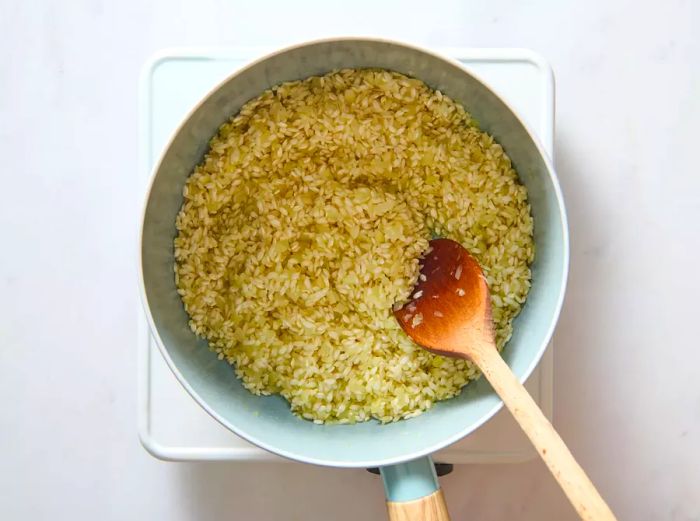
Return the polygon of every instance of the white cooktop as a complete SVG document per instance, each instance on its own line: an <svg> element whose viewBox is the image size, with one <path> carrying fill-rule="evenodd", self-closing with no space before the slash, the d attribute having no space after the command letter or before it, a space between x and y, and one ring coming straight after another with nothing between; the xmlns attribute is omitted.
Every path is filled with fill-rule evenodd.
<svg viewBox="0 0 700 521"><path fill-rule="evenodd" d="M156 457L172 460L223 460L280 461L284 460L252 445L230 432L201 409L179 384L165 363L149 333L142 311L139 318L139 435L144 447ZM152 168L176 126L200 98L221 80L252 59L265 54L268 49L254 48L208 48L204 49L175 49L159 53L143 68L140 97L140 141L141 145L140 196L144 196ZM476 75L484 80L516 110L540 139L551 155L553 147L554 115L554 82L550 67L541 57L529 51L517 49L452 49L437 49L442 54L459 59ZM495 417L471 435L434 455L435 461L450 463L500 463L524 461L535 457L535 452L508 413L502 409ZM525 385L546 415L551 418L553 403L553 349L551 344L539 365Z"/></svg>

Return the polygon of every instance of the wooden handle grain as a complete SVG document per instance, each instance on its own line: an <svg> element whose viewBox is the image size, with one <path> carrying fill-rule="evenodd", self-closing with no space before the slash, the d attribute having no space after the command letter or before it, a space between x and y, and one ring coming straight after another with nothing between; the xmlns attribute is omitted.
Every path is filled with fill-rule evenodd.
<svg viewBox="0 0 700 521"><path fill-rule="evenodd" d="M480 369L512 414L517 422L533 444L581 518L587 521L605 521L617 519L556 431L541 411L535 402L492 345L484 345L483 348L473 349L469 357Z"/></svg>
<svg viewBox="0 0 700 521"><path fill-rule="evenodd" d="M387 502L388 516L390 521L450 521L450 519L442 490L438 490L427 496L415 500L404 502Z"/></svg>

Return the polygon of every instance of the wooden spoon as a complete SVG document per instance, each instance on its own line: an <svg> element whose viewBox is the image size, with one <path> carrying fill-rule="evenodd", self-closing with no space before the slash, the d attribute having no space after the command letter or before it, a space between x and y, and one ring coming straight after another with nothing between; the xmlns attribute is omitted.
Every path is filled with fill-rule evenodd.
<svg viewBox="0 0 700 521"><path fill-rule="evenodd" d="M420 279L414 291L412 300L394 313L404 331L418 344L436 354L471 360L480 370L503 401L545 462L581 518L585 520L615 520L614 515L546 417L498 353L495 343L488 286L479 264L459 243L448 239L437 239L430 242L432 249L423 261Z"/></svg>

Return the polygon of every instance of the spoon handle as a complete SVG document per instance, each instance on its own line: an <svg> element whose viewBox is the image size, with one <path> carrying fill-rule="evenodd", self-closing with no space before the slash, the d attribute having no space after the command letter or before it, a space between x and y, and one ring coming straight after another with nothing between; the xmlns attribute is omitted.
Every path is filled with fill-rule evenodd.
<svg viewBox="0 0 700 521"><path fill-rule="evenodd" d="M518 380L493 345L484 345L470 351L469 357L480 369L532 443L571 502L581 519L599 521L616 520L615 516L553 427L524 387Z"/></svg>

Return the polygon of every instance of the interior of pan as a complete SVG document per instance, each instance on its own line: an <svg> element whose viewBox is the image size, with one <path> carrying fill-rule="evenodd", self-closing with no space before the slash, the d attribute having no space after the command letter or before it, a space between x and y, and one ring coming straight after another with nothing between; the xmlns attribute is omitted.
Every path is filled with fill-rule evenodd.
<svg viewBox="0 0 700 521"><path fill-rule="evenodd" d="M568 245L564 209L554 173L539 148L518 118L493 92L459 66L424 51L391 42L353 39L322 41L291 48L257 62L222 82L189 116L172 139L156 170L143 218L141 272L148 317L157 343L175 375L200 405L224 425L251 442L284 456L313 463L342 466L374 466L399 462L433 452L471 432L495 413L501 403L484 379L469 384L459 397L439 403L426 413L415 418L386 425L370 422L353 425L316 425L291 415L288 404L280 396L258 397L245 390L235 376L232 368L209 351L205 342L195 337L187 325L188 319L176 290L173 272L173 245L175 217L182 203L182 186L205 152L209 140L224 121L239 110L242 104L275 84L341 68L380 67L417 77L463 104L506 149L527 188L535 223L536 259L534 263L532 287L527 302L515 323L513 336L502 354L517 376L526 378L540 359L558 318L568 267Z"/></svg>

